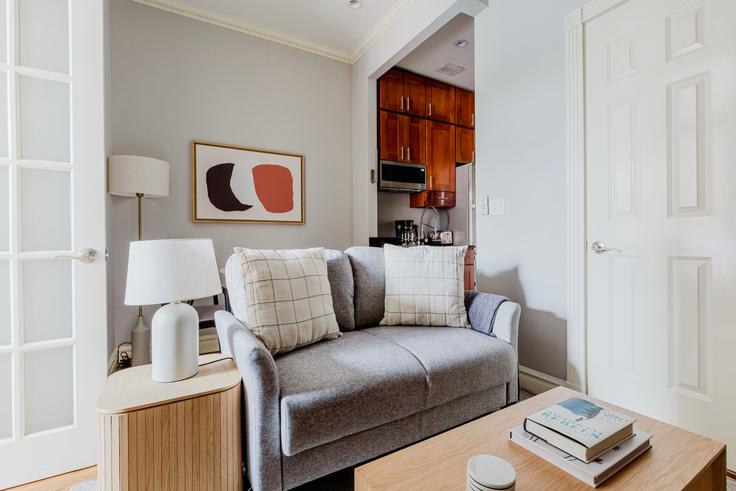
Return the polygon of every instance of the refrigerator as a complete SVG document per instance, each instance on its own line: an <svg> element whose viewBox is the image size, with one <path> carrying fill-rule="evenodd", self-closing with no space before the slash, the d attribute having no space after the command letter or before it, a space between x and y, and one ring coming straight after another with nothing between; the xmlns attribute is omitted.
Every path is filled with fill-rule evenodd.
<svg viewBox="0 0 736 491"><path fill-rule="evenodd" d="M448 210L448 227L453 233L453 241L455 245L475 245L475 165L471 163L456 167L456 206Z"/></svg>

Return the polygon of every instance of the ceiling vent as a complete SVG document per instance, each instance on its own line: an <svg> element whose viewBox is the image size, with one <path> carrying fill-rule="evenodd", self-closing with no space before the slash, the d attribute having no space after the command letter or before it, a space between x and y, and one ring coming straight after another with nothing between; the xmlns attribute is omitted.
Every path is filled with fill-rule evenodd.
<svg viewBox="0 0 736 491"><path fill-rule="evenodd" d="M466 70L464 67L448 62L437 70L439 72L451 77L453 77Z"/></svg>

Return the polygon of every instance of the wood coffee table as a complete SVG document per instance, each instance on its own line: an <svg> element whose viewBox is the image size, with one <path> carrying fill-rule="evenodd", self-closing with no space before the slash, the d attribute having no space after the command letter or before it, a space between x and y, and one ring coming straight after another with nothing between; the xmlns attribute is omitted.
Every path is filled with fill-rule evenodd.
<svg viewBox="0 0 736 491"><path fill-rule="evenodd" d="M469 457L478 454L492 454L503 458L513 465L517 473L517 489L574 490L588 490L593 488L509 440L508 430L522 423L525 416L573 396L581 396L577 392L560 387L398 451L355 469L355 491L401 490L465 490L466 464ZM602 405L634 416L637 420L634 426L652 434L652 448L639 457L600 486L599 489L614 489L637 490L651 489L726 490L726 449L724 444L591 398Z"/></svg>

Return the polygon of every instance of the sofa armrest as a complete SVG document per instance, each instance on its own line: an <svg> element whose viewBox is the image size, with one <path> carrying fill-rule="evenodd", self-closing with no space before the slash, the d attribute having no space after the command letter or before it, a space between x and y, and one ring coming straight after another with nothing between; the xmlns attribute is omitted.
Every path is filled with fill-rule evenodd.
<svg viewBox="0 0 736 491"><path fill-rule="evenodd" d="M519 304L510 301L506 301L499 306L495 317L492 331L499 339L503 339L513 346L514 350L518 351L518 330L521 308Z"/></svg>
<svg viewBox="0 0 736 491"><path fill-rule="evenodd" d="M502 296L481 292L465 292L465 304L469 315L471 326L474 330L484 333L491 333L498 338L507 341L518 353L518 327L521 308L518 304L507 300Z"/></svg>
<svg viewBox="0 0 736 491"><path fill-rule="evenodd" d="M263 344L238 320L231 313L224 311L217 311L214 316L222 353L232 358L242 375L243 379L244 409L245 419L243 443L248 476L254 491L282 490L281 474L280 417L279 401L280 397L277 367L273 357Z"/></svg>

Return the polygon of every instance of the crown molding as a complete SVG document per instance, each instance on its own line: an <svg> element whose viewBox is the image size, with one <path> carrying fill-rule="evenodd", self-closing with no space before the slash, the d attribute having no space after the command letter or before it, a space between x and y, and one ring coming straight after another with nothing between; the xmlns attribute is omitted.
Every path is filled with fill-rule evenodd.
<svg viewBox="0 0 736 491"><path fill-rule="evenodd" d="M350 64L354 63L363 55L366 50L370 48L377 39L393 25L393 24L408 8L415 0L400 0L393 5L367 34L350 55Z"/></svg>
<svg viewBox="0 0 736 491"><path fill-rule="evenodd" d="M352 63L351 58L348 52L339 50L317 43L307 41L245 22L235 18L184 5L171 0L131 0L133 2L180 15L203 22L254 36L284 45L299 49L345 63Z"/></svg>
<svg viewBox="0 0 736 491"><path fill-rule="evenodd" d="M173 0L130 0L133 2L155 8L217 26L254 36L349 64L355 63L362 55L407 9L414 0L399 0L376 24L363 39L352 53L287 35L283 33L271 30L228 16L184 5Z"/></svg>

